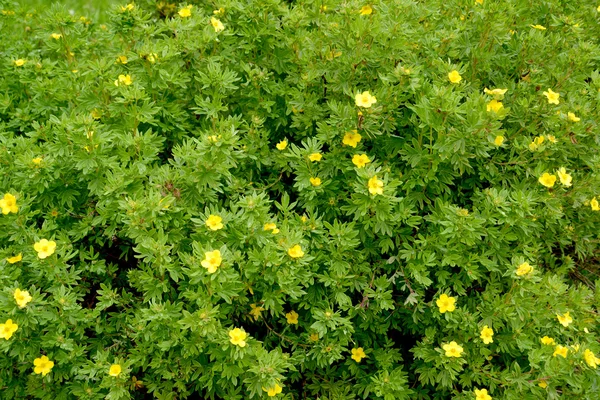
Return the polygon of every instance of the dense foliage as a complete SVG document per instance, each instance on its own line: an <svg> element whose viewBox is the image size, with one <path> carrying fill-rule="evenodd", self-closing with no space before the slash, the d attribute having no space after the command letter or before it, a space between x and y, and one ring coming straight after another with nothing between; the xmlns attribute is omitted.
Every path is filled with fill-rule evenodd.
<svg viewBox="0 0 600 400"><path fill-rule="evenodd" d="M437 0L325 1L239 0L177 2L148 0L113 5L99 16L81 15L61 6L37 7L0 0L0 397L4 399L244 399L267 398L339 400L348 399L598 399L600 395L599 293L600 155L600 6L584 0Z"/></svg>

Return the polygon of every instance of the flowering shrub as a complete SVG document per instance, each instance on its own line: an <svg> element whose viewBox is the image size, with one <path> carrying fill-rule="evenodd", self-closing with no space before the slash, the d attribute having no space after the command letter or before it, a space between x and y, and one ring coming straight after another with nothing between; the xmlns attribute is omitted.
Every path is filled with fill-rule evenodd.
<svg viewBox="0 0 600 400"><path fill-rule="evenodd" d="M600 395L600 369L598 268L600 209L599 59L600 9L586 1L465 0L393 1L143 1L117 4L98 16L72 14L58 6L35 10L0 0L0 170L0 388L5 399L252 399L259 398L312 399L597 399Z"/></svg>

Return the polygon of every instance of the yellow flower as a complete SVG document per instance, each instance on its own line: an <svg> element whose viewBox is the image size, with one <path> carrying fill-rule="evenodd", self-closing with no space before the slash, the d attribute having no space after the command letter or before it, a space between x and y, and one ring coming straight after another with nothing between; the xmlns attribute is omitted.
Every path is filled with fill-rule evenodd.
<svg viewBox="0 0 600 400"><path fill-rule="evenodd" d="M4 324L0 324L0 338L5 338L3 339L9 340L12 336L17 330L18 329L18 325L14 323L13 323L12 319L8 319Z"/></svg>
<svg viewBox="0 0 600 400"><path fill-rule="evenodd" d="M543 94L544 95L547 97L549 105L550 104L554 104L558 105L559 103L559 101L560 93L557 93L553 91L549 87L548 91L544 91Z"/></svg>
<svg viewBox="0 0 600 400"><path fill-rule="evenodd" d="M493 335L494 333L492 328L490 328L486 325L484 325L480 333L480 337L483 341L484 344L489 344L493 342Z"/></svg>
<svg viewBox="0 0 600 400"><path fill-rule="evenodd" d="M358 347L360 348L353 348L351 351L352 355L351 358L358 363L361 362L362 359L367 357L362 347Z"/></svg>
<svg viewBox="0 0 600 400"><path fill-rule="evenodd" d="M321 185L322 183L321 179L318 177L311 177L309 180L312 185L316 187Z"/></svg>
<svg viewBox="0 0 600 400"><path fill-rule="evenodd" d="M596 357L594 353L591 350L587 349L584 352L584 359L587 365L592 368L596 369L597 365L600 365L600 359ZM0 330L2 329L1 327Z"/></svg>
<svg viewBox="0 0 600 400"><path fill-rule="evenodd" d="M376 97L371 95L369 91L365 91L361 93L357 93L355 96L355 102L357 106L367 108L371 107L371 106L377 102L377 101Z"/></svg>
<svg viewBox="0 0 600 400"><path fill-rule="evenodd" d="M213 10L213 14L215 15L219 15L224 14L225 10L225 9L221 7L221 8Z"/></svg>
<svg viewBox="0 0 600 400"><path fill-rule="evenodd" d="M557 141L558 141L554 135L547 135L547 138L549 142L553 143L557 143Z"/></svg>
<svg viewBox="0 0 600 400"><path fill-rule="evenodd" d="M190 17L192 13L191 12L193 6L191 5L189 5L182 8L178 11L178 13L181 18L185 18Z"/></svg>
<svg viewBox="0 0 600 400"><path fill-rule="evenodd" d="M263 230L268 231L266 230L271 230L273 234L279 233L280 231L277 227L275 223L270 222L264 224Z"/></svg>
<svg viewBox="0 0 600 400"><path fill-rule="evenodd" d="M462 79L462 78L458 71L456 70L454 70L449 73L448 74L448 78L450 82L455 84L459 83Z"/></svg>
<svg viewBox="0 0 600 400"><path fill-rule="evenodd" d="M553 354L554 358L555 357L558 355L562 356L563 358L567 358L568 348L561 345L557 345Z"/></svg>
<svg viewBox="0 0 600 400"><path fill-rule="evenodd" d="M101 112L99 110L95 109L94 108L91 112L91 115L93 119L100 119L102 116Z"/></svg>
<svg viewBox="0 0 600 400"><path fill-rule="evenodd" d="M288 255L293 258L300 258L304 256L304 253L300 245L295 245L289 249L288 250Z"/></svg>
<svg viewBox="0 0 600 400"><path fill-rule="evenodd" d="M532 28L540 30L545 30L547 29L543 26L538 24L536 25L531 25Z"/></svg>
<svg viewBox="0 0 600 400"><path fill-rule="evenodd" d="M494 140L494 144L497 146L501 146L503 143L505 139L504 136L500 135L498 135Z"/></svg>
<svg viewBox="0 0 600 400"><path fill-rule="evenodd" d="M214 17L211 17L210 22L214 29L216 33L223 31L225 28L222 22L218 19Z"/></svg>
<svg viewBox="0 0 600 400"><path fill-rule="evenodd" d="M309 336L309 340L315 342L319 340L319 336L318 333L313 333Z"/></svg>
<svg viewBox="0 0 600 400"><path fill-rule="evenodd" d="M208 228L213 231L215 231L223 228L222 218L219 216L210 214L205 223Z"/></svg>
<svg viewBox="0 0 600 400"><path fill-rule="evenodd" d="M10 257L6 259L8 263L13 264L18 262L22 260L22 253L19 253L18 255L11 257Z"/></svg>
<svg viewBox="0 0 600 400"><path fill-rule="evenodd" d="M527 275L532 273L533 271L533 267L527 262L523 262L525 263L520 264L516 271L516 275L519 276Z"/></svg>
<svg viewBox="0 0 600 400"><path fill-rule="evenodd" d="M221 254L219 250L215 250L213 251L205 252L205 259L201 263L202 266L207 269L209 274L215 273L217 269L222 263L222 258Z"/></svg>
<svg viewBox="0 0 600 400"><path fill-rule="evenodd" d="M361 16L362 15L368 15L372 14L373 10L371 6L370 5L366 5L362 7L359 12Z"/></svg>
<svg viewBox="0 0 600 400"><path fill-rule="evenodd" d="M264 311L264 308L260 306L256 306L254 303L250 305L251 309L252 310L248 313L254 318L255 321L258 320L261 315L261 312Z"/></svg>
<svg viewBox="0 0 600 400"><path fill-rule="evenodd" d="M53 39L57 40L61 38L62 36L62 34L58 33L52 33L51 36Z"/></svg>
<svg viewBox="0 0 600 400"><path fill-rule="evenodd" d="M568 187L572 185L572 176L566 172L566 168L562 167L557 171L557 174L562 185Z"/></svg>
<svg viewBox="0 0 600 400"><path fill-rule="evenodd" d="M362 138L360 134L358 134L356 130L353 130L353 131L345 133L342 143L345 145L352 146L350 147L356 148L358 143L360 142Z"/></svg>
<svg viewBox="0 0 600 400"><path fill-rule="evenodd" d="M557 178L555 175L546 172L542 174L542 175L538 180L541 184L549 188L553 187L555 183Z"/></svg>
<svg viewBox="0 0 600 400"><path fill-rule="evenodd" d="M475 389L474 392L476 396L475 400L492 400L492 398L488 393L487 389ZM482 1L484 0L480 0Z"/></svg>
<svg viewBox="0 0 600 400"><path fill-rule="evenodd" d="M277 149L281 151L285 149L287 147L288 143L288 141L284 139L285 140L280 141L276 146Z"/></svg>
<svg viewBox="0 0 600 400"><path fill-rule="evenodd" d="M54 362L49 360L47 356L43 356L35 359L34 362L34 373L37 374L42 374L42 377L46 375L50 372L54 365Z"/></svg>
<svg viewBox="0 0 600 400"><path fill-rule="evenodd" d="M590 202L590 205L592 209L592 211L600 211L600 205L595 196Z"/></svg>
<svg viewBox="0 0 600 400"><path fill-rule="evenodd" d="M456 298L448 296L449 295L443 294L436 300L436 305L438 306L440 314L441 313L450 312L454 311L456 307L455 306Z"/></svg>
<svg viewBox="0 0 600 400"><path fill-rule="evenodd" d="M112 364L109 369L109 372L108 372L110 376L117 377L122 371L122 367L118 364Z"/></svg>
<svg viewBox="0 0 600 400"><path fill-rule="evenodd" d="M299 315L295 311L291 311L291 312L285 314L287 321L288 324L298 324L298 319Z"/></svg>
<svg viewBox="0 0 600 400"><path fill-rule="evenodd" d="M488 112L492 112L497 113L504 108L503 103L494 99L488 103L486 108Z"/></svg>
<svg viewBox="0 0 600 400"><path fill-rule="evenodd" d="M561 325L565 326L563 327L568 327L573 321L572 317L570 316L570 312L566 312L566 313L562 315L556 314L557 318Z"/></svg>
<svg viewBox="0 0 600 400"><path fill-rule="evenodd" d="M18 212L18 208L15 196L9 193L6 193L2 199L0 199L0 207L2 210L2 214L16 213Z"/></svg>
<svg viewBox="0 0 600 400"><path fill-rule="evenodd" d="M262 388L267 394L269 397L273 397L282 392L282 388L280 385L276 384L274 385L276 386L266 389L268 388Z"/></svg>
<svg viewBox="0 0 600 400"><path fill-rule="evenodd" d="M125 6L121 6L120 9L121 13L128 11L132 11L134 8L135 7L134 4L130 3ZM85 18L84 16L83 18Z"/></svg>
<svg viewBox="0 0 600 400"><path fill-rule="evenodd" d="M35 243L34 245L34 249L38 254L39 259L44 259L51 255L55 252L56 247L56 243L53 241L49 241L46 239L41 239L40 241Z"/></svg>
<svg viewBox="0 0 600 400"><path fill-rule="evenodd" d="M43 159L41 158L43 157L37 157L32 159L33 164L38 165L40 165Z"/></svg>
<svg viewBox="0 0 600 400"><path fill-rule="evenodd" d="M567 114L567 119L572 122L579 122L580 120L581 119L574 114L575 113L569 112Z"/></svg>
<svg viewBox="0 0 600 400"><path fill-rule="evenodd" d="M241 329L239 328L235 328L229 331L230 342L233 344L242 348L246 346L246 342L245 340L247 337L247 333Z"/></svg>
<svg viewBox="0 0 600 400"><path fill-rule="evenodd" d="M498 88L490 90L491 89L484 88L484 92L485 94L493 96L496 100L502 100L504 96L504 94L509 90L507 89L500 89Z"/></svg>
<svg viewBox="0 0 600 400"><path fill-rule="evenodd" d="M121 74L117 77L119 78L114 82L115 86L125 85L128 86L132 84L132 79L130 75L125 75Z"/></svg>
<svg viewBox="0 0 600 400"><path fill-rule="evenodd" d="M539 382L538 385L540 387L544 389L548 386L546 381L543 380Z"/></svg>
<svg viewBox="0 0 600 400"><path fill-rule="evenodd" d="M370 163L371 161L366 154L360 154L362 155L355 154L352 159L352 163L358 168L362 168L366 166L366 164Z"/></svg>
<svg viewBox="0 0 600 400"><path fill-rule="evenodd" d="M445 352L446 357L460 357L463 352L463 348L454 341L453 341L448 344L443 345L442 347Z"/></svg>
<svg viewBox="0 0 600 400"><path fill-rule="evenodd" d="M19 67L23 66L26 62L26 60L22 59L16 59L18 60L14 60L14 62L15 66Z"/></svg>
<svg viewBox="0 0 600 400"><path fill-rule="evenodd" d="M547 345L553 345L555 344L555 340L554 339L547 336L545 336L540 339L542 343L542 344Z"/></svg>
<svg viewBox="0 0 600 400"><path fill-rule="evenodd" d="M476 3L482 5L483 4L483 0L475 0ZM479 400L481 399L476 399Z"/></svg>
<svg viewBox="0 0 600 400"><path fill-rule="evenodd" d="M127 56L123 55L117 57L117 63L123 64L127 64L128 63L128 59Z"/></svg>
<svg viewBox="0 0 600 400"><path fill-rule="evenodd" d="M309 155L309 160L314 162L315 161L321 161L322 157L322 154L320 153L313 153Z"/></svg>
<svg viewBox="0 0 600 400"><path fill-rule="evenodd" d="M28 291L23 291L17 288L14 293L14 298L19 308L24 308L32 299Z"/></svg>
<svg viewBox="0 0 600 400"><path fill-rule="evenodd" d="M368 189L370 194L375 195L382 195L383 193L383 189L384 183L375 176L374 176L368 180Z"/></svg>

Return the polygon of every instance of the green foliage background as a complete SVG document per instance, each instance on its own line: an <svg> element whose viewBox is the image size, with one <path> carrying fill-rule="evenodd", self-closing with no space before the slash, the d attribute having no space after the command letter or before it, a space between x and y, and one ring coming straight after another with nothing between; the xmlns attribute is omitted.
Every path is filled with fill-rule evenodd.
<svg viewBox="0 0 600 400"><path fill-rule="evenodd" d="M372 2L372 15L358 13L366 3L355 1L193 1L192 17L182 19L176 12L187 3L139 1L131 12L119 9L126 3L68 7L0 0L0 26L0 192L17 195L19 213L0 216L0 323L11 317L20 327L11 340L0 340L0 388L5 399L173 399L196 398L225 399L267 398L264 389L280 383L284 399L475 399L474 389L486 388L494 399L599 399L599 371L584 363L584 348L599 353L597 268L600 213L589 206L599 191L600 16L596 5L584 0L529 1L393 0ZM573 186L545 188L537 177L564 166L573 176ZM487 112L484 88L507 88L502 114ZM214 275L199 265L206 251L220 248L224 262ZM56 254L39 260L32 244L43 238L56 240ZM33 360L44 353L56 364L48 376L33 375ZM456 311L440 314L435 302L442 292L457 298ZM230 344L228 330L240 326L250 335L245 349ZM539 343L546 334L570 349L567 358L553 356L554 347ZM16 287L30 291L34 301L19 310L12 297ZM374 107L359 109L354 94L367 90L378 98ZM456 340L465 350L461 358L445 357L442 344ZM369 195L366 181L376 174L384 183L384 195ZM356 149L341 144L345 133L356 129L363 137ZM213 232L204 225L209 214L221 215L225 228ZM374 161L361 170L353 166L351 156L365 153ZM485 346L478 335L485 324L494 329L494 343ZM526 260L534 267L534 274L518 278L514 270ZM528 146L539 134L556 136L533 152ZM225 30L216 33L209 21L219 7ZM549 88L561 94L559 105L551 105L541 93ZM350 358L350 350L361 346L368 356L359 363ZM300 243L305 257L292 260L286 250ZM569 311L574 323L564 328L555 316ZM124 366L117 379L106 373L113 362ZM464 80L450 84L447 74L458 69ZM120 74L133 78L130 86L113 84ZM285 313L297 311L299 324L287 324ZM259 319L250 316L251 303L264 308ZM262 230L266 222L276 222L280 233ZM21 263L7 263L5 259L22 252ZM315 151L324 154L320 163L307 159ZM323 185L313 188L308 178L320 177ZM567 119L568 111L582 118L577 124ZM284 139L290 143L283 151L274 146ZM501 147L493 143L498 134L506 138Z"/></svg>

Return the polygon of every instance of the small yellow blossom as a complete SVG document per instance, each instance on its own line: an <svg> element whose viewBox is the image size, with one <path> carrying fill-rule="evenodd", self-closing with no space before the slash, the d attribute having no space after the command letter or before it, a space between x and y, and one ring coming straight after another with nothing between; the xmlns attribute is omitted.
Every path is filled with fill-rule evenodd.
<svg viewBox="0 0 600 400"><path fill-rule="evenodd" d="M493 342L493 337L494 333L492 328L491 328L486 325L484 325L480 333L480 337L482 340L484 344L489 344Z"/></svg>
<svg viewBox="0 0 600 400"><path fill-rule="evenodd" d="M304 256L304 253L300 245L294 245L294 246L288 249L288 255L293 258L300 258Z"/></svg>
<svg viewBox="0 0 600 400"><path fill-rule="evenodd" d="M123 85L127 86L131 85L133 81L132 80L131 76L129 74L127 75L120 74L118 77L118 79L114 81L115 86L118 86Z"/></svg>
<svg viewBox="0 0 600 400"><path fill-rule="evenodd" d="M563 356L561 357L566 358L567 357L568 349L567 347L560 345L556 345L553 355L555 357L558 355Z"/></svg>
<svg viewBox="0 0 600 400"><path fill-rule="evenodd" d="M2 213L3 214L16 213L18 212L18 208L16 198L15 196L9 193L6 193L2 199L0 199L0 206Z"/></svg>
<svg viewBox="0 0 600 400"><path fill-rule="evenodd" d="M22 253L19 253L18 255L11 257L10 257L6 259L8 263L13 264L18 262L22 260Z"/></svg>
<svg viewBox="0 0 600 400"><path fill-rule="evenodd" d="M51 255L55 252L56 246L56 242L52 241L48 241L47 239L41 239L40 241L35 243L34 245L34 249L38 254L39 259L44 259Z"/></svg>
<svg viewBox="0 0 600 400"><path fill-rule="evenodd" d="M376 97L371 95L369 91L365 91L361 93L357 93L355 96L355 102L357 106L367 108L371 107L371 106L377 102L377 101Z"/></svg>
<svg viewBox="0 0 600 400"><path fill-rule="evenodd" d="M555 183L557 178L556 175L545 172L542 175L538 180L541 184L549 188L553 187Z"/></svg>
<svg viewBox="0 0 600 400"><path fill-rule="evenodd" d="M44 355L39 358L34 359L34 373L37 374L42 374L42 376L44 376L48 374L52 369L54 365L54 361L50 361L48 357Z"/></svg>
<svg viewBox="0 0 600 400"><path fill-rule="evenodd" d="M543 92L543 95L547 97L548 101L549 104L553 104L558 105L559 103L560 93L558 93L551 90L553 89L548 88L548 90Z"/></svg>
<svg viewBox="0 0 600 400"><path fill-rule="evenodd" d="M298 320L299 314L292 310L291 312L285 314L286 318L288 324L293 324L297 325L298 324Z"/></svg>
<svg viewBox="0 0 600 400"><path fill-rule="evenodd" d="M558 142L558 141L554 135L547 135L547 137L548 141L554 144Z"/></svg>
<svg viewBox="0 0 600 400"><path fill-rule="evenodd" d="M213 14L216 15L220 15L224 14L225 10L225 9L221 7L221 8L213 10Z"/></svg>
<svg viewBox="0 0 600 400"><path fill-rule="evenodd" d="M282 392L282 388L279 384L275 384L275 386L267 389L268 388L263 388L264 391L268 393L266 394L270 397L273 397Z"/></svg>
<svg viewBox="0 0 600 400"><path fill-rule="evenodd" d="M561 167L557 172L558 177L562 185L568 187L572 185L572 176L565 171L567 170L563 167Z"/></svg>
<svg viewBox="0 0 600 400"><path fill-rule="evenodd" d="M127 56L123 55L117 57L117 63L123 64L127 64L128 63L128 59Z"/></svg>
<svg viewBox="0 0 600 400"><path fill-rule="evenodd" d="M520 264L516 271L516 275L519 276L527 275L532 273L533 271L533 267L527 262L523 262L525 263Z"/></svg>
<svg viewBox="0 0 600 400"><path fill-rule="evenodd" d="M457 70L454 70L449 73L448 74L448 78L451 83L456 84L461 82L462 78L460 74Z"/></svg>
<svg viewBox="0 0 600 400"><path fill-rule="evenodd" d="M319 187L322 183L321 179L318 177L313 177L309 178L309 180L312 186Z"/></svg>
<svg viewBox="0 0 600 400"><path fill-rule="evenodd" d="M205 252L205 258L201 263L202 267L206 268L210 274L215 273L217 269L222 263L222 258L221 253L218 249L213 251Z"/></svg>
<svg viewBox="0 0 600 400"><path fill-rule="evenodd" d="M313 153L309 155L309 160L315 162L321 161L322 157L322 154L320 153Z"/></svg>
<svg viewBox="0 0 600 400"><path fill-rule="evenodd" d="M595 196L591 201L590 199L590 204L592 211L600 211L600 205Z"/></svg>
<svg viewBox="0 0 600 400"><path fill-rule="evenodd" d="M368 154L359 154L361 155L355 154L352 159L352 163L358 168L362 168L366 166L366 164L370 163L371 161L367 155Z"/></svg>
<svg viewBox="0 0 600 400"><path fill-rule="evenodd" d="M546 30L546 27L545 27L541 25L537 24L535 25L531 25L532 28L540 30Z"/></svg>
<svg viewBox="0 0 600 400"><path fill-rule="evenodd" d="M352 355L351 358L358 363L361 362L362 359L367 357L362 347L357 347L359 348L353 348L351 351Z"/></svg>
<svg viewBox="0 0 600 400"><path fill-rule="evenodd" d="M368 180L368 189L370 194L373 195L382 195L383 193L383 189L384 183L375 176L374 176Z"/></svg>
<svg viewBox="0 0 600 400"><path fill-rule="evenodd" d="M14 60L14 65L18 67L19 67L23 66L26 62L26 60L22 59L16 59L18 60Z"/></svg>
<svg viewBox="0 0 600 400"><path fill-rule="evenodd" d="M364 7L363 5L359 12L361 16L362 14L363 16L372 14L373 10L371 6L369 5L365 5Z"/></svg>
<svg viewBox="0 0 600 400"><path fill-rule="evenodd" d="M475 389L474 392L476 396L475 400L492 400L492 398L488 393L487 389ZM482 1L484 0L480 0Z"/></svg>
<svg viewBox="0 0 600 400"><path fill-rule="evenodd" d="M538 383L538 385L539 387L543 389L544 389L548 386L546 381L542 380Z"/></svg>
<svg viewBox="0 0 600 400"><path fill-rule="evenodd" d="M133 3L129 3L129 4L120 7L120 12L122 13L128 11L132 11L135 7ZM83 18L85 18L84 16Z"/></svg>
<svg viewBox="0 0 600 400"><path fill-rule="evenodd" d="M492 112L497 113L503 109L504 107L502 102L494 99L487 104L486 108L488 112Z"/></svg>
<svg viewBox="0 0 600 400"><path fill-rule="evenodd" d="M436 301L436 305L438 306L440 314L441 313L450 312L454 311L456 307L455 305L456 301L456 297L451 297L446 294L442 294Z"/></svg>
<svg viewBox="0 0 600 400"><path fill-rule="evenodd" d="M91 115L93 119L97 120L101 118L102 116L101 112L99 110L95 109L94 108L91 112Z"/></svg>
<svg viewBox="0 0 600 400"><path fill-rule="evenodd" d="M358 143L360 142L362 138L360 134L355 130L353 130L353 131L345 133L342 143L345 145L352 146L350 147L356 148Z"/></svg>
<svg viewBox="0 0 600 400"><path fill-rule="evenodd" d="M261 312L265 310L264 309L262 306L258 306L254 303L250 305L251 309L252 310L248 313L254 318L255 321L259 319L261 315Z"/></svg>
<svg viewBox="0 0 600 400"><path fill-rule="evenodd" d="M443 350L445 351L445 355L448 357L460 357L463 352L464 351L462 346L458 345L455 341L451 341L451 342L442 346Z"/></svg>
<svg viewBox="0 0 600 400"><path fill-rule="evenodd" d="M109 375L114 377L118 377L122 371L122 369L121 365L117 364L112 364L109 369Z"/></svg>
<svg viewBox="0 0 600 400"><path fill-rule="evenodd" d="M579 122L581 119L578 117L572 112L568 112L567 115L567 119L572 122Z"/></svg>
<svg viewBox="0 0 600 400"><path fill-rule="evenodd" d="M566 313L562 315L556 314L558 320L560 324L564 326L564 327L568 327L573 321L572 317L570 316L570 312L566 312Z"/></svg>
<svg viewBox="0 0 600 400"><path fill-rule="evenodd" d="M32 299L28 291L23 291L17 288L14 293L14 298L19 308L24 308Z"/></svg>
<svg viewBox="0 0 600 400"><path fill-rule="evenodd" d="M231 344L244 348L246 346L246 342L245 340L247 337L247 333L241 329L239 328L235 328L231 330L230 329L229 334Z"/></svg>
<svg viewBox="0 0 600 400"><path fill-rule="evenodd" d="M215 231L223 228L222 217L221 217L217 215L214 215L210 214L205 223L208 228L213 231Z"/></svg>
<svg viewBox="0 0 600 400"><path fill-rule="evenodd" d="M545 336L540 339L542 344L547 345L553 345L555 344L555 340L554 339L547 336Z"/></svg>
<svg viewBox="0 0 600 400"><path fill-rule="evenodd" d="M5 323L1 324L0 325L0 338L2 338L6 340L9 340L12 336L18 329L18 325L14 323L13 323L12 319L8 319Z"/></svg>
<svg viewBox="0 0 600 400"><path fill-rule="evenodd" d="M214 17L211 17L210 22L214 29L216 33L223 31L225 28L222 22L218 19Z"/></svg>
<svg viewBox="0 0 600 400"><path fill-rule="evenodd" d="M592 368L596 369L597 366L600 365L600 359L596 357L594 353L589 349L584 350L584 359L587 365Z"/></svg>
<svg viewBox="0 0 600 400"><path fill-rule="evenodd" d="M32 163L36 165L40 165L41 164L43 160L42 157L37 157L32 159Z"/></svg>
<svg viewBox="0 0 600 400"><path fill-rule="evenodd" d="M179 10L178 13L181 18L187 18L191 16L192 15L192 11L191 11L193 7L192 5L187 5Z"/></svg>
<svg viewBox="0 0 600 400"><path fill-rule="evenodd" d="M502 89L498 88L490 90L491 89L484 88L484 92L485 94L493 96L496 100L502 100L504 96L504 94L509 90L507 89Z"/></svg>
<svg viewBox="0 0 600 400"><path fill-rule="evenodd" d="M315 342L319 340L319 334L317 333L313 333L309 336L309 340L313 342Z"/></svg>
<svg viewBox="0 0 600 400"><path fill-rule="evenodd" d="M62 38L62 34L58 33L52 33L51 36L53 39L57 40L61 38Z"/></svg>
<svg viewBox="0 0 600 400"><path fill-rule="evenodd" d="M279 233L280 231L277 227L275 223L270 222L264 224L263 230L268 231L266 230L271 230L273 234Z"/></svg>
<svg viewBox="0 0 600 400"><path fill-rule="evenodd" d="M288 145L288 141L284 139L285 140L280 141L276 146L277 149L281 151L285 149Z"/></svg>
<svg viewBox="0 0 600 400"><path fill-rule="evenodd" d="M505 138L503 137L505 136L499 135L494 139L494 144L497 146L501 146L504 142Z"/></svg>

